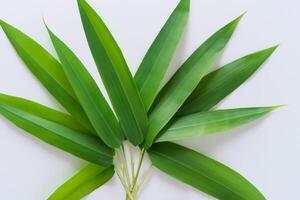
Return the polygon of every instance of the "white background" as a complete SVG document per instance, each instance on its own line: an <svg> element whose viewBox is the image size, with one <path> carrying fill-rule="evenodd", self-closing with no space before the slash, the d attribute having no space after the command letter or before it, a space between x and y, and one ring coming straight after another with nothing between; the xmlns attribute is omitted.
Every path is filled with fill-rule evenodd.
<svg viewBox="0 0 300 200"><path fill-rule="evenodd" d="M296 0L275 1L271 0L191 0L191 11L187 30L168 73L170 75L193 51L205 39L219 28L242 13L247 11L236 32L217 65L224 64L248 53L280 43L280 47L259 72L218 106L224 108L286 104L288 105L260 121L227 133L183 142L188 146L200 151L230 166L245 176L253 183L271 200L298 200L300 169L299 104L300 100L299 89L300 82L299 78L300 68L299 64L300 24L300 3ZM0 199L11 200L44 200L61 183L84 165L83 161L43 143L13 126L1 117L0 126ZM72 48L85 64L103 89L86 43L75 0L0 0L0 18L19 28L41 43L45 48L54 53L42 21L43 16L50 27ZM90 2L103 18L121 47L133 73L135 72L143 56L158 32L179 0L90 0ZM2 31L0 31L0 92L25 97L55 108L60 108L54 100L30 73L19 59ZM160 172L156 171L140 195L140 200L156 200L211 199L192 188L176 181ZM101 199L124 200L124 194L119 181L115 178L85 199L92 200Z"/></svg>

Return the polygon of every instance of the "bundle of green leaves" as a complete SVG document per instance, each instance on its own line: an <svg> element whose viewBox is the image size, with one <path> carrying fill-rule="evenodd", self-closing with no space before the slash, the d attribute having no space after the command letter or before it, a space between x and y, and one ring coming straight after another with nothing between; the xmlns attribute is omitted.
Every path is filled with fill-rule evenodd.
<svg viewBox="0 0 300 200"><path fill-rule="evenodd" d="M136 74L132 75L118 45L102 20L85 0L78 0L81 19L90 49L112 105L111 108L103 96L96 83L79 59L66 44L62 41L47 27L52 42L60 60L55 58L36 42L24 33L3 21L0 22L2 28L18 54L32 73L63 107L67 111L59 111L25 99L0 93L0 113L17 126L40 139L50 144L89 162L89 164L55 191L48 199L53 200L80 199L101 186L117 174L126 192L126 199L135 200L147 176L147 172L141 180L139 176L144 158L147 152L153 166L171 176L189 185L218 199L234 200L232 199L260 200L265 199L259 190L238 173L222 164L200 153L172 142L222 132L256 120L277 108L279 106L242 108L213 110L216 105L248 79L264 62L273 52L277 46L258 51L234 61L209 73L208 71L230 39L240 20L241 16L224 26L204 42L184 63L166 84L161 84L186 25L189 13L190 0L181 0L157 36L144 58ZM140 151L140 159L136 164L132 153L133 149Z"/></svg>

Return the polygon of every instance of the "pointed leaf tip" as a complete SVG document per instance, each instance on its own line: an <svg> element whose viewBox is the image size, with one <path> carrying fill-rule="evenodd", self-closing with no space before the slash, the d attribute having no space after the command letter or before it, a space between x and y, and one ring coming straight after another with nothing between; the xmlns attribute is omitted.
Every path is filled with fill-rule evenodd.
<svg viewBox="0 0 300 200"><path fill-rule="evenodd" d="M284 105L278 105L270 107L270 112L273 111L274 111L283 107L288 106L286 105L282 104Z"/></svg>
<svg viewBox="0 0 300 200"><path fill-rule="evenodd" d="M190 4L190 0L181 0L164 25L158 34L148 50L141 63L135 75L135 80L145 107L147 111L149 110L154 101L156 96L160 89L161 83L169 66L172 59L184 32L188 20Z"/></svg>

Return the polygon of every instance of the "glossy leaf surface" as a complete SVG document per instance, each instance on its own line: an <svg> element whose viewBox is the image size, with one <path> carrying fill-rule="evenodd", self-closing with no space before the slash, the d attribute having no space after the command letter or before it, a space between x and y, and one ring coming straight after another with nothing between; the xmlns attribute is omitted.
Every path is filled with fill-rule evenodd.
<svg viewBox="0 0 300 200"><path fill-rule="evenodd" d="M98 135L107 145L113 148L116 148L120 146L123 140L123 134L121 129L117 120L94 80L78 58L76 56L65 44L48 29L51 38L55 48L59 56L62 63L63 68L81 104Z"/></svg>
<svg viewBox="0 0 300 200"><path fill-rule="evenodd" d="M79 200L81 199L103 185L108 181L111 179L114 174L114 169L112 166L108 167L102 167L98 165L90 164L89 164L78 172L77 174L72 177L57 189L48 199L49 200Z"/></svg>
<svg viewBox="0 0 300 200"><path fill-rule="evenodd" d="M157 94L162 81L173 56L177 46L186 26L187 21L189 13L190 0L181 0L180 2L167 21L164 26L159 33L149 49L135 75L135 79L145 106L146 110L148 110L152 104Z"/></svg>
<svg viewBox="0 0 300 200"><path fill-rule="evenodd" d="M92 134L96 134L93 132L91 132L81 125L71 116L62 112L53 109L34 102L32 101L17 97L3 94L0 93L0 105L7 105L21 110L42 118L62 125L69 128L77 131Z"/></svg>
<svg viewBox="0 0 300 200"><path fill-rule="evenodd" d="M69 128L63 126L59 124L42 118L32 114L8 105L0 104L0 114L1 114L17 126L38 138L48 143L81 158L94 163L106 166L112 164L113 155L113 151L109 148L103 143L95 136L89 135L75 131Z"/></svg>
<svg viewBox="0 0 300 200"><path fill-rule="evenodd" d="M217 133L232 129L251 122L260 118L279 107L256 107L254 108L245 108L231 109L201 112L177 118L171 123L170 127L165 131L161 133L160 137L158 137L157 142L179 140L191 138L210 134Z"/></svg>
<svg viewBox="0 0 300 200"><path fill-rule="evenodd" d="M149 151L150 157L153 164L156 167L167 174L187 184L220 200L265 200L264 196L247 180L239 174L228 167L204 155L176 144L164 142L166 143L158 143L153 145Z"/></svg>
<svg viewBox="0 0 300 200"><path fill-rule="evenodd" d="M77 98L69 82L68 81L60 63L40 45L28 36L22 32L10 25L0 20L0 24L18 54L32 73L69 113L73 115L77 120L80 123L90 130L93 130L81 106L78 102Z"/></svg>
<svg viewBox="0 0 300 200"><path fill-rule="evenodd" d="M207 72L208 69L213 63L218 56L221 51L225 46L228 42L232 35L241 17L239 17L228 24L217 32L201 45L189 58L179 69L175 74L168 82L161 91L158 96L150 112L149 119L150 126L148 132L145 143L145 147L149 148L155 139L158 134L162 129L170 120L197 86L202 78Z"/></svg>
<svg viewBox="0 0 300 200"><path fill-rule="evenodd" d="M139 144L143 141L146 130L148 126L147 115L136 85L121 51L108 29L102 20L92 8L87 4L85 0L78 0L79 8L83 25L90 48L101 77L111 101L116 114L127 138L135 145Z"/></svg>
<svg viewBox="0 0 300 200"><path fill-rule="evenodd" d="M210 73L203 78L197 87L187 100L180 110L178 111L177 116L181 115L185 115L197 112L209 110L237 88L256 72L259 68L266 60L275 50L278 47L276 46L270 48L248 55L230 63Z"/></svg>

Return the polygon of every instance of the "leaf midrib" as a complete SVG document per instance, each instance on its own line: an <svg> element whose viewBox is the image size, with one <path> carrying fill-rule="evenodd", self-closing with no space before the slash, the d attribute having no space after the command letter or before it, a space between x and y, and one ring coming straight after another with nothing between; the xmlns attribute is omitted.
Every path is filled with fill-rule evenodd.
<svg viewBox="0 0 300 200"><path fill-rule="evenodd" d="M29 120L25 118L20 115L18 115L2 106L0 106L12 115L16 117L16 118L20 118L28 123L32 124L34 127L44 130L45 132L49 132L48 131L59 137L60 137L74 144L78 145L82 148L85 148L90 150L90 151L95 153L96 154L102 154L103 156L107 156L108 159L111 156L105 153L99 152L98 153L95 149L87 148L90 146L85 146L82 144L75 141L71 140L68 138L62 135L60 135L56 133L49 129L44 128L43 126L39 125L35 122Z"/></svg>
<svg viewBox="0 0 300 200"><path fill-rule="evenodd" d="M215 182L217 184L222 186L233 193L234 194L235 194L242 199L247 200L241 196L241 195L236 192L232 191L232 189L228 188L229 187L225 185L220 183L214 179L209 177L206 175L199 172L194 168L193 167L189 167L189 166L175 159L174 159L171 157L156 151L152 150L154 152L159 155L176 163L181 166L186 168L204 177L205 177L213 182Z"/></svg>
<svg viewBox="0 0 300 200"><path fill-rule="evenodd" d="M130 107L129 112L131 112L132 115L137 128L138 128L141 136L143 132L137 120L137 116L133 113L133 106L129 102L129 98L124 89L123 84L119 84L123 90L122 92L126 98L126 104ZM88 23L90 23L92 28L94 32L97 36L98 40L100 40L102 44L103 43L101 39L103 37L100 37L92 24L93 24L90 19L88 14L86 13L88 12L84 12L84 15L85 13L87 20L88 18ZM114 66L114 63L112 59L109 55L105 47L103 47L104 50L109 60L112 64L112 66ZM115 67L113 67L112 68L114 71L119 82L120 83L122 83L118 74L119 73L116 73ZM103 22L102 22L101 18L101 23L105 23ZM112 38L113 42L115 40ZM112 36L109 35L109 37L112 37Z"/></svg>
<svg viewBox="0 0 300 200"><path fill-rule="evenodd" d="M213 120L207 121L209 122L204 124L210 124L216 122L222 122L230 120L233 120L237 118L241 118L249 116L259 115L265 113L269 112L267 111L261 111L257 112L249 114L245 114L237 115L233 117L227 119L223 119L212 121ZM192 127L195 127L201 125L201 122L198 124L187 126L176 127L168 129L168 131L172 131L176 130L181 129Z"/></svg>

